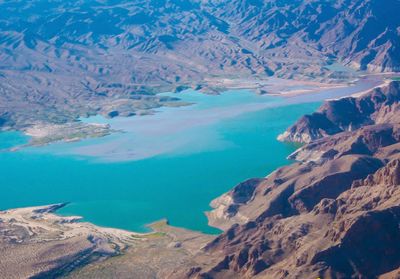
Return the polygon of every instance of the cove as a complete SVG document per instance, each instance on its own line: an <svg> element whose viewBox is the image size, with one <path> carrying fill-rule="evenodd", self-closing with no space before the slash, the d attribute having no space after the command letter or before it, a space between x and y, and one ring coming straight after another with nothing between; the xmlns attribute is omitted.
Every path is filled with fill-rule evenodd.
<svg viewBox="0 0 400 279"><path fill-rule="evenodd" d="M126 132L107 137L68 144L64 143L54 144L44 147L23 149L17 152L0 152L0 174L2 178L2 194L0 198L0 209L68 202L68 206L60 210L59 214L84 216L84 220L103 226L113 227L142 232L147 230L144 225L166 217L172 225L214 234L218 231L208 226L204 212L210 209L210 201L230 189L238 183L248 178L265 176L278 167L289 163L285 158L295 150L294 146L278 142L275 138L303 114L313 112L321 102L312 102L292 104L279 98L258 96L250 92L227 92L219 96L207 96L190 92L180 98L195 105L179 108L166 108L151 116L112 120L114 127L125 128ZM2 149L21 143L25 139L20 135L8 132L1 134ZM131 151L134 157L125 157L120 155ZM84 121L110 121L96 118ZM165 118L172 120L164 122L160 120Z"/></svg>

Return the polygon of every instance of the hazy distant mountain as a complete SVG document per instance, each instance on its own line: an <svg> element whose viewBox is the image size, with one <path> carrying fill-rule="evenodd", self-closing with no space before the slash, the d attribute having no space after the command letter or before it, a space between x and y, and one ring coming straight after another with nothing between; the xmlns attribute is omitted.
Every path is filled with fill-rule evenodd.
<svg viewBox="0 0 400 279"><path fill-rule="evenodd" d="M398 69L400 64L398 52L400 31L400 19L397 15L400 10L400 0L388 0L384 2L376 0L346 0L337 1L303 0L286 1L280 0L235 0L231 1L219 0L201 1L197 0L135 1L37 1L1 1L1 43L4 55L17 56L19 48L39 49L41 44L61 50L79 48L98 48L104 50L130 50L142 53L153 53L170 50L186 53L194 51L196 56L214 58L223 66L232 61L225 61L218 56L212 57L220 51L227 55L254 55L259 62L267 59L262 55L276 49L285 58L294 58L299 55L311 56L315 51L354 63L359 63L361 68L368 68L381 71ZM310 53L303 53L297 49L286 49L298 44L304 45ZM206 49L214 42L218 42L220 49ZM181 49L186 45L196 45L198 49ZM8 54L5 50L13 51Z"/></svg>
<svg viewBox="0 0 400 279"><path fill-rule="evenodd" d="M302 0L286 1L235 0L231 1L217 1L212 6L216 14L221 18L235 23L235 30L239 36L255 43L262 50L278 50L286 57L296 57L299 53L309 56L318 51L329 57L334 57L352 65L357 68L381 71L399 70L400 62L399 48L400 40L400 19L397 15L400 10L400 1L396 0L381 1L373 0L344 0L340 1ZM303 53L295 45L301 45L306 49Z"/></svg>
<svg viewBox="0 0 400 279"><path fill-rule="evenodd" d="M118 105L107 107L110 97L128 99L133 95L180 88L187 86L197 88L208 85L206 80L210 77L239 77L276 75L281 77L310 78L330 77L330 72L324 66L332 61L337 60L359 69L375 71L388 71L399 70L400 64L399 46L400 42L400 1L396 0L346 0L338 1L296 0L292 1L275 0L212 0L208 1L192 0L161 0L143 1L139 0L69 1L46 0L16 1L0 1L0 103L9 105L1 107L0 116L4 125L30 124L23 120L29 116L36 115L32 122L40 120L62 122L82 114L95 112L106 113L114 109L118 109ZM149 108L160 105L157 100L150 102ZM133 109L125 114L133 114L137 110Z"/></svg>

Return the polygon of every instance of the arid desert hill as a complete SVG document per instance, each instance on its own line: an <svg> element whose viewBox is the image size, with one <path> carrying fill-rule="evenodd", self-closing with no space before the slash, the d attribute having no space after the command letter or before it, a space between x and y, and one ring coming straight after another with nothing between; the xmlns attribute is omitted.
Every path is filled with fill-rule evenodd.
<svg viewBox="0 0 400 279"><path fill-rule="evenodd" d="M339 130L333 135L321 135L320 139L312 140L290 156L298 162L277 170L265 178L250 180L238 185L234 189L212 202L214 209L209 215L211 224L220 227L226 231L203 249L206 254L214 256L218 255L219 260L213 264L198 265L188 270L184 275L193 278L374 278L397 278L396 271L400 266L400 231L399 226L400 190L400 124L397 119L400 91L399 82L393 82L386 87L376 89L356 99L351 97L327 102L321 107L318 113L324 115L333 110L339 120L348 113L348 105L342 112L337 104L374 104L357 117L354 129L343 131ZM313 131L318 123L310 122L310 126L303 125L304 131ZM289 140L296 131L290 128L287 135ZM374 118L376 122L359 120L364 119L370 120L371 115L380 115ZM300 123L305 124L301 118ZM385 119L381 122L376 120Z"/></svg>

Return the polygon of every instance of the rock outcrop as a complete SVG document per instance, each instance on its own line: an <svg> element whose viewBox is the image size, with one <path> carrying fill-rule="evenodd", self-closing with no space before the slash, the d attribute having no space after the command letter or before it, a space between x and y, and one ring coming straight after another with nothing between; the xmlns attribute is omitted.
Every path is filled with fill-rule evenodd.
<svg viewBox="0 0 400 279"><path fill-rule="evenodd" d="M302 117L284 133L277 138L283 141L306 143L328 136L347 131L353 131L367 125L377 124L400 123L400 107L399 103L400 97L400 82L394 81L382 88L377 88L359 98L348 97L337 100L328 101L316 112L310 115L306 115Z"/></svg>
<svg viewBox="0 0 400 279"><path fill-rule="evenodd" d="M391 83L388 87L374 90L358 99L348 98L338 101L329 102L320 109L318 114L329 120L338 130L331 136L325 135L320 139L305 145L291 156L299 162L277 170L265 178L250 186L248 191L243 191L243 184L224 195L225 205L214 210L225 211L225 222L231 226L203 249L204 253L220 259L206 264L198 260L199 265L182 273L182 277L197 278L371 278L395 278L400 266L400 166L400 128L398 116L400 89L398 83ZM354 122L354 129L350 131L346 127ZM315 126L310 127L304 126L307 131L313 131ZM237 193L243 193L243 199L238 199ZM356 114L352 119L353 114L346 114L349 110ZM224 228L223 222L219 220L220 227ZM228 210L235 207L235 211Z"/></svg>

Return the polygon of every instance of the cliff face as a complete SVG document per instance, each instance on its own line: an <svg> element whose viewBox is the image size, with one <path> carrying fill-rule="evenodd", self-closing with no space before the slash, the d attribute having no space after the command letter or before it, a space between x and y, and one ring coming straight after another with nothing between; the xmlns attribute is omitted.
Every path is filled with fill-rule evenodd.
<svg viewBox="0 0 400 279"><path fill-rule="evenodd" d="M327 136L304 146L292 156L299 162L279 169L266 178L241 184L223 196L222 200L217 199L213 203L215 214L209 214L212 223L228 229L204 248L204 253L219 258L212 264L200 264L185 273L185 277L211 278L376 278L382 275L394 277L400 265L400 157L400 125L395 123L398 116L395 112L399 104L400 89L398 83L392 83L385 88L375 90L358 99L348 98L338 101L328 102L317 112L325 117L339 129L356 122L358 127L352 131L338 132L333 136ZM341 105L358 113L352 120L346 119L353 114L342 115ZM243 199L237 197L239 193L243 193ZM248 192L242 189L249 185Z"/></svg>
<svg viewBox="0 0 400 279"><path fill-rule="evenodd" d="M378 88L359 98L348 97L337 100L328 101L316 112L310 115L306 115L301 118L291 127L284 133L278 137L279 140L284 141L307 143L327 136L336 134L345 131L353 131L363 126L375 124L388 123L400 123L400 108L399 104L400 96L399 92L400 82L394 81L384 88Z"/></svg>

